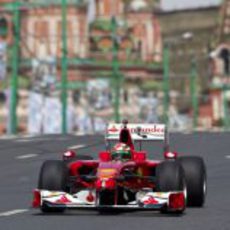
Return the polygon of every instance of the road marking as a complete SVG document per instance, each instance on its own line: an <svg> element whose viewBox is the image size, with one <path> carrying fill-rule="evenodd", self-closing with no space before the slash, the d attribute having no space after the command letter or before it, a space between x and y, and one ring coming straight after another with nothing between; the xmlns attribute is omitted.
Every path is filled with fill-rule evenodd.
<svg viewBox="0 0 230 230"><path fill-rule="evenodd" d="M43 137L37 137L32 136L30 137L26 137L15 139L15 142L21 143L26 142L34 142L47 141L54 140L53 138Z"/></svg>
<svg viewBox="0 0 230 230"><path fill-rule="evenodd" d="M85 145L77 145L73 146L69 146L68 149L79 149L85 147Z"/></svg>
<svg viewBox="0 0 230 230"><path fill-rule="evenodd" d="M2 136L1 135L0 140L11 140L16 138L16 136Z"/></svg>
<svg viewBox="0 0 230 230"><path fill-rule="evenodd" d="M228 155L224 156L228 159L230 159L230 155Z"/></svg>
<svg viewBox="0 0 230 230"><path fill-rule="evenodd" d="M17 156L16 159L23 160L21 159L26 159L35 157L38 155L36 154L29 154L25 155Z"/></svg>
<svg viewBox="0 0 230 230"><path fill-rule="evenodd" d="M32 139L18 139L14 141L20 143L28 142L32 142L34 140Z"/></svg>
<svg viewBox="0 0 230 230"><path fill-rule="evenodd" d="M29 210L27 209L17 209L13 210L5 212L0 213L0 217L5 217L14 215L26 212Z"/></svg>

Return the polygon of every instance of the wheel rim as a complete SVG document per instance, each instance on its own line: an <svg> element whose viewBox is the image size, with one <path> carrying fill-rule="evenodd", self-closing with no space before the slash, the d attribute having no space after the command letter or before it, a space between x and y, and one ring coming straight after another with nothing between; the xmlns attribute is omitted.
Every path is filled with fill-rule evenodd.
<svg viewBox="0 0 230 230"><path fill-rule="evenodd" d="M207 193L207 181L205 176L203 186L203 191L204 199Z"/></svg>
<svg viewBox="0 0 230 230"><path fill-rule="evenodd" d="M187 187L185 186L183 191L185 199L186 201L187 199Z"/></svg>
<svg viewBox="0 0 230 230"><path fill-rule="evenodd" d="M183 192L185 200L186 205L187 203L187 197L188 193L187 192L187 188L185 180L184 181Z"/></svg>

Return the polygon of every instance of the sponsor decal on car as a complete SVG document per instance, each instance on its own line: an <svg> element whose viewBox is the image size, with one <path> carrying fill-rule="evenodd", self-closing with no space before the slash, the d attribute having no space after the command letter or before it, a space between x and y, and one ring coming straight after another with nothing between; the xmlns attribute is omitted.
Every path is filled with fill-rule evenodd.
<svg viewBox="0 0 230 230"><path fill-rule="evenodd" d="M111 169L107 168L108 169L100 169L98 170L98 174L99 178L110 178L116 175L117 174L117 170L112 168Z"/></svg>
<svg viewBox="0 0 230 230"><path fill-rule="evenodd" d="M71 203L71 199L70 201L66 196L67 195L62 195L57 201L56 199L56 203L61 204Z"/></svg>
<svg viewBox="0 0 230 230"><path fill-rule="evenodd" d="M155 205L160 203L152 196L149 196L147 197L143 200L143 204L146 205Z"/></svg>
<svg viewBox="0 0 230 230"><path fill-rule="evenodd" d="M161 124L128 124L127 127L128 131L129 130L133 140L144 140L142 139L149 140L164 140L165 136L165 125ZM123 126L122 124L109 124L107 128L106 137L108 139L118 140L119 138L120 131L122 130Z"/></svg>

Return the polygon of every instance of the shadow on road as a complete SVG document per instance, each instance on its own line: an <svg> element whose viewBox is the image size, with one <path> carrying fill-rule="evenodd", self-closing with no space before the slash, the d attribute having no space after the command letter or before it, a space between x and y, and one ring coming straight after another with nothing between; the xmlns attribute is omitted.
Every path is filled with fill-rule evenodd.
<svg viewBox="0 0 230 230"><path fill-rule="evenodd" d="M187 214L186 213L182 214L175 213L175 214L170 213L166 214L161 213L156 211L157 212L145 211L134 211L128 212L120 211L115 210L115 211L104 212L92 211L85 211L73 210L69 210L62 213L42 213L40 212L32 213L32 216L42 216L46 217L51 216L76 216L80 216L107 217L132 217L136 218L137 217L143 217L147 218L158 217L169 218L182 217Z"/></svg>

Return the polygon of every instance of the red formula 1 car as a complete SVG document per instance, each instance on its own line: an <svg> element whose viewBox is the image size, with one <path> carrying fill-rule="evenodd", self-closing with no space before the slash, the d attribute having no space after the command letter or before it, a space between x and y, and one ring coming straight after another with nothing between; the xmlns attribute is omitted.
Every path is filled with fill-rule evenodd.
<svg viewBox="0 0 230 230"><path fill-rule="evenodd" d="M89 156L79 156L72 151L68 151L63 154L63 160L50 160L43 163L39 176L38 189L34 190L33 207L40 208L42 212L56 212L63 211L68 208L105 210L118 208L125 209L150 210L159 210L163 212L177 213L181 213L185 210L186 206L193 206L202 207L205 201L206 191L206 170L202 158L193 156L182 157L178 157L177 154L168 150L169 143L167 130L165 126L160 124L129 124L125 122L122 124L110 124L107 129L106 136L107 150L99 153L99 160L94 160ZM164 161L147 159L147 152L142 150L142 145L146 142L151 143L153 147L156 141L164 143ZM134 147L139 146L138 150Z"/></svg>

